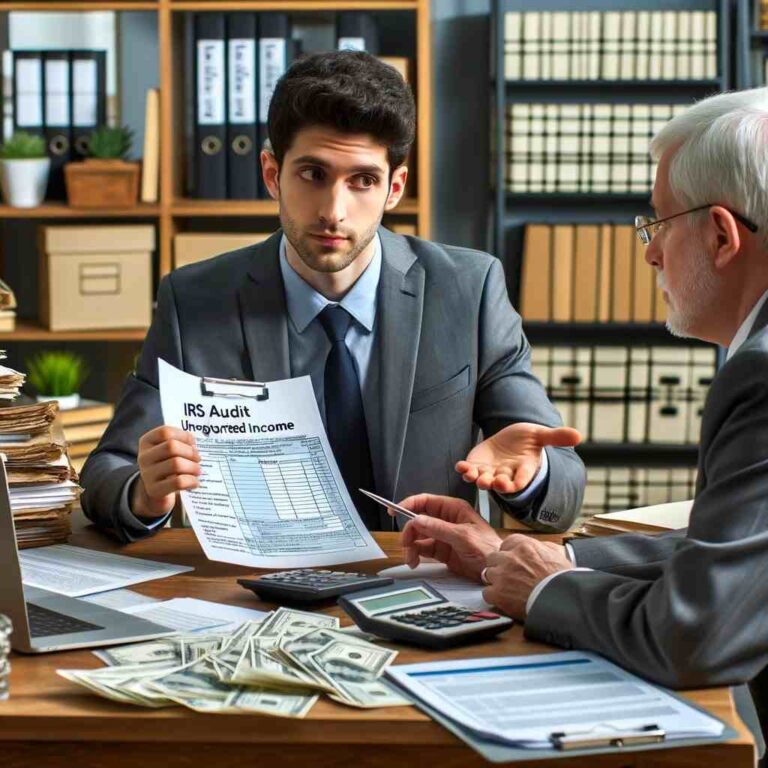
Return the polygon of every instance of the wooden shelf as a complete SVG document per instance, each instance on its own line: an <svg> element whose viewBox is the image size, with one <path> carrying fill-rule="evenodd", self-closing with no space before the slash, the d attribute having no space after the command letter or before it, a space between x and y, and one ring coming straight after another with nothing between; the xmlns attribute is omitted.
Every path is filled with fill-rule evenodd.
<svg viewBox="0 0 768 768"><path fill-rule="evenodd" d="M32 208L18 208L0 204L0 219L53 219L57 218L78 219L107 218L145 218L158 216L160 212L159 206L142 204L131 208L121 208L87 209L73 208L63 203L46 203L38 207Z"/></svg>
<svg viewBox="0 0 768 768"><path fill-rule="evenodd" d="M705 346L712 347L709 343L697 339L676 337L669 332L663 323L632 323L616 322L594 323L558 322L524 322L523 326L526 334L535 344L554 344L562 346L590 345L594 344L619 346L638 345L697 347Z"/></svg>
<svg viewBox="0 0 768 768"><path fill-rule="evenodd" d="M222 10L233 11L273 11L296 12L304 11L373 10L417 10L419 6L419 0L168 0L172 11L218 11Z"/></svg>
<svg viewBox="0 0 768 768"><path fill-rule="evenodd" d="M613 466L634 465L667 467L670 466L683 467L696 466L698 458L698 446L694 444L626 443L584 443L576 447L577 452L585 463L591 466L602 465Z"/></svg>
<svg viewBox="0 0 768 768"><path fill-rule="evenodd" d="M171 214L178 217L222 217L263 216L278 217L278 203L273 200L207 200L182 198L176 200L171 206ZM395 210L389 212L385 215L416 215L419 211L419 204L417 200L411 199L404 199Z"/></svg>
<svg viewBox="0 0 768 768"><path fill-rule="evenodd" d="M16 330L12 332L0 332L0 350L2 345L8 342L30 341L37 342L88 341L143 342L147 332L147 328L131 329L114 329L79 331L52 331L29 321L17 321Z"/></svg>
<svg viewBox="0 0 768 768"><path fill-rule="evenodd" d="M80 0L74 0L70 3L66 0L56 0L18 1L10 0L10 2L4 2L0 7L0 11L16 11L39 12L51 11L60 12L105 11L126 11L157 10L159 5L158 0L92 0L88 1Z"/></svg>

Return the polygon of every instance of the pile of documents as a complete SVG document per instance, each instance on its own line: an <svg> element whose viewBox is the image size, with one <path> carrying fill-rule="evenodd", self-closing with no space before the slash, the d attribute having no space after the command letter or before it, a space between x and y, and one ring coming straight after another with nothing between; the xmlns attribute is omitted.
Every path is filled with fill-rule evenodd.
<svg viewBox="0 0 768 768"><path fill-rule="evenodd" d="M66 410L61 412L61 420L67 442L69 458L76 470L80 471L90 453L96 448L114 413L114 405L107 403L90 400L81 400L80 407Z"/></svg>
<svg viewBox="0 0 768 768"><path fill-rule="evenodd" d="M397 655L396 651L380 647L339 628L339 620L334 617L279 607L260 621L247 621L232 632L183 635L99 651L97 655L111 666L93 670L58 670L59 675L109 699L146 707L184 706L197 711L221 713L252 712L285 717L304 717L323 692L339 703L361 708L410 705L410 701L404 698L381 675Z"/></svg>
<svg viewBox="0 0 768 768"><path fill-rule="evenodd" d="M66 541L70 532L69 514L80 493L77 476L69 463L64 436L57 418L58 404L53 401L34 404L0 408L0 449L7 458L6 468L9 486L11 507L15 523L18 548L45 546Z"/></svg>
<svg viewBox="0 0 768 768"><path fill-rule="evenodd" d="M6 366L0 365L0 401L4 400L11 401L18 397L20 390L24 383L26 378L24 374ZM0 351L0 359L5 359L6 355L3 351ZM0 296L2 295L0 288Z"/></svg>
<svg viewBox="0 0 768 768"><path fill-rule="evenodd" d="M595 515L585 521L572 535L579 537L588 537L607 536L628 533L636 533L655 534L687 528L693 501L687 500L631 509L627 510Z"/></svg>

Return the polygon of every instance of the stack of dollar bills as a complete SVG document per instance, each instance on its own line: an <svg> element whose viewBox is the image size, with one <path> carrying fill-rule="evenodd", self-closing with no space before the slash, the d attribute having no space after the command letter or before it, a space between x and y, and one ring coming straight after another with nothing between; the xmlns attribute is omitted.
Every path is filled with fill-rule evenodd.
<svg viewBox="0 0 768 768"><path fill-rule="evenodd" d="M185 706L196 711L235 713L253 712L285 717L304 717L323 692L335 701L354 707L367 708L410 705L409 701L380 676L397 655L396 651L383 648L340 629L338 618L284 608L269 613L262 622L248 621L232 632L183 635L98 651L96 655L110 665L104 668L80 670L58 670L59 675L109 699L146 707Z"/></svg>

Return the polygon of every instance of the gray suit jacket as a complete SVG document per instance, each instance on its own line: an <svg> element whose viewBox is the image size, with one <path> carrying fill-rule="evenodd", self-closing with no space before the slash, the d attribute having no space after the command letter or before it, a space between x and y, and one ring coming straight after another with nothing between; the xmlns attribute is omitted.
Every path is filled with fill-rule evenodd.
<svg viewBox="0 0 768 768"><path fill-rule="evenodd" d="M554 578L539 594L525 623L526 636L563 646L595 651L644 677L675 688L731 684L749 681L764 731L768 707L768 525L768 303L759 314L748 339L715 376L704 407L699 453L697 490L688 530L658 536L628 535L571 542L578 565L594 568L595 572L567 572Z"/></svg>
<svg viewBox="0 0 768 768"><path fill-rule="evenodd" d="M475 486L464 483L454 469L455 462L465 457L476 441L478 425L487 436L514 422L527 421L553 426L562 422L530 368L530 349L521 327L521 320L508 301L503 271L498 260L482 253L405 237L380 229L383 257L377 304L377 378L364 394L381 415L368 426L377 492L393 500L422 491L475 499ZM160 282L156 313L142 350L135 374L129 376L112 422L82 471L83 509L95 523L112 529L126 541L147 533L126 527L119 509L123 488L135 472L139 436L163 423L157 386L158 357L192 374L262 381L290 378L287 317L278 250L281 231L264 242L174 271ZM563 531L572 523L583 497L584 467L573 449L547 449L550 468L548 484L525 507L513 511L532 527Z"/></svg>

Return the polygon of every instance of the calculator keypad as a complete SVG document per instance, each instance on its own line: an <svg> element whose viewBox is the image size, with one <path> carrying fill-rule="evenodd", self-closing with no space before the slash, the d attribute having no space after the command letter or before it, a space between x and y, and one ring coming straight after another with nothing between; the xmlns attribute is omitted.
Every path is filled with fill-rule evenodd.
<svg viewBox="0 0 768 768"><path fill-rule="evenodd" d="M267 574L260 577L259 581L277 582L289 585L312 587L319 587L333 586L343 583L358 581L364 579L371 579L370 575L363 573L347 572L324 570L298 569L294 570Z"/></svg>
<svg viewBox="0 0 768 768"><path fill-rule="evenodd" d="M399 614L390 616L391 620L415 627L430 630L437 630L451 628L463 625L470 625L500 619L501 615L488 611L475 611L456 605L446 605L414 612Z"/></svg>

